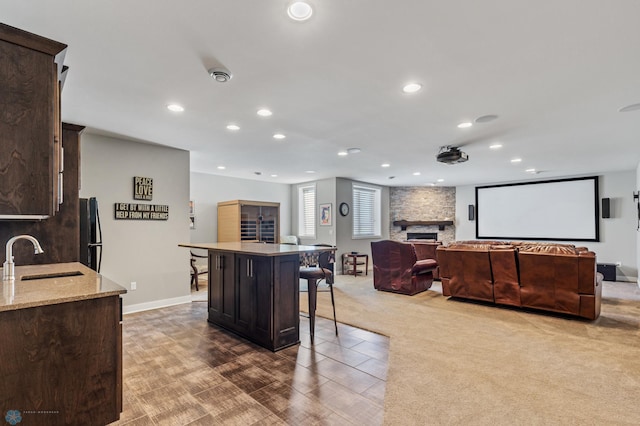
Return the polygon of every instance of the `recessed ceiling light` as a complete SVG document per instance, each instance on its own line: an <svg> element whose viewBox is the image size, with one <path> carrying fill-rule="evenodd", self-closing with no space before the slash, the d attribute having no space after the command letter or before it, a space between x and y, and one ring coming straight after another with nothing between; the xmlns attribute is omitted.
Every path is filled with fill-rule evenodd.
<svg viewBox="0 0 640 426"><path fill-rule="evenodd" d="M167 109L168 109L173 112L182 112L184 111L184 107L178 104L169 104L168 106L167 104Z"/></svg>
<svg viewBox="0 0 640 426"><path fill-rule="evenodd" d="M457 125L458 128L468 128L472 126L474 124L470 122L463 122Z"/></svg>
<svg viewBox="0 0 640 426"><path fill-rule="evenodd" d="M306 171L305 172L305 173L312 174L316 173L315 172L314 170L308 170Z"/></svg>
<svg viewBox="0 0 640 426"><path fill-rule="evenodd" d="M271 174L270 176L274 178L279 176L276 174Z"/></svg>
<svg viewBox="0 0 640 426"><path fill-rule="evenodd" d="M272 112L269 110L264 108L257 111L257 114L263 117L267 117L272 115Z"/></svg>
<svg viewBox="0 0 640 426"><path fill-rule="evenodd" d="M338 154L338 156L347 156L348 154L348 152L344 151L339 151Z"/></svg>
<svg viewBox="0 0 640 426"><path fill-rule="evenodd" d="M274 140L275 139L279 139L279 140L287 138L286 137L285 135L280 133L277 133L273 135Z"/></svg>
<svg viewBox="0 0 640 426"><path fill-rule="evenodd" d="M436 186L436 184L432 182L431 183L427 183L427 186Z"/></svg>
<svg viewBox="0 0 640 426"><path fill-rule="evenodd" d="M313 10L310 4L304 1L295 1L291 3L287 9L287 13L290 18L297 21L304 21L310 18L313 14Z"/></svg>
<svg viewBox="0 0 640 426"><path fill-rule="evenodd" d="M413 174L414 176L418 176L421 175L421 172L414 172Z"/></svg>
<svg viewBox="0 0 640 426"><path fill-rule="evenodd" d="M637 104L632 104L624 107L619 110L619 112L629 112L633 111L640 110L640 103L635 103Z"/></svg>
<svg viewBox="0 0 640 426"><path fill-rule="evenodd" d="M503 145L499 143L495 143L489 146L490 149L495 149L493 150L501 148Z"/></svg>
<svg viewBox="0 0 640 426"><path fill-rule="evenodd" d="M523 160L520 158L515 158L510 160L512 164L513 163L519 163Z"/></svg>
<svg viewBox="0 0 640 426"><path fill-rule="evenodd" d="M241 128L237 125L233 124L230 124L225 127L229 130L236 131L240 129Z"/></svg>
<svg viewBox="0 0 640 426"><path fill-rule="evenodd" d="M530 169L526 169L525 172L530 173L536 173L536 169L534 168L528 168Z"/></svg>
<svg viewBox="0 0 640 426"><path fill-rule="evenodd" d="M380 167L386 168L390 167L390 164L388 163L384 163L380 165L382 166Z"/></svg>
<svg viewBox="0 0 640 426"><path fill-rule="evenodd" d="M359 148L351 148L347 149L347 151L349 154L356 154L361 152L361 149Z"/></svg>
<svg viewBox="0 0 640 426"><path fill-rule="evenodd" d="M217 169L221 170L225 170L226 168L227 167L220 165L222 166L218 166Z"/></svg>
<svg viewBox="0 0 640 426"><path fill-rule="evenodd" d="M416 83L409 83L405 85L402 90L406 93L414 93L418 91L422 88L422 84Z"/></svg>
<svg viewBox="0 0 640 426"><path fill-rule="evenodd" d="M494 115L493 114L489 115L486 115L476 118L475 122L478 123L484 123L492 121L498 118L498 115Z"/></svg>
<svg viewBox="0 0 640 426"><path fill-rule="evenodd" d="M444 179L440 178L436 180L438 181L436 182L442 183L440 182L444 182Z"/></svg>

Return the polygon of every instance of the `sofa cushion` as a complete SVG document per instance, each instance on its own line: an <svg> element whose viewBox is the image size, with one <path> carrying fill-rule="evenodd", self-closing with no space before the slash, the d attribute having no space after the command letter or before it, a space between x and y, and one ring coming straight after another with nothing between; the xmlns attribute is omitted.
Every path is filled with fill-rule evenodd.
<svg viewBox="0 0 640 426"><path fill-rule="evenodd" d="M513 306L521 306L519 277L517 264L516 249L510 245L496 245L491 247L489 252L493 277L494 291L494 298L496 303Z"/></svg>
<svg viewBox="0 0 640 426"><path fill-rule="evenodd" d="M520 271L521 299L522 306L580 315L579 278L578 257L574 254L556 254L543 251L524 252L520 249L518 256Z"/></svg>

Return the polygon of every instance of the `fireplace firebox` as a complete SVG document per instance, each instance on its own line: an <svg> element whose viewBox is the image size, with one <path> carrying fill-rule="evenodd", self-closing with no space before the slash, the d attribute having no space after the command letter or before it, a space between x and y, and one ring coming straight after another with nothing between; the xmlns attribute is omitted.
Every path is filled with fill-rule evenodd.
<svg viewBox="0 0 640 426"><path fill-rule="evenodd" d="M437 240L438 238L438 234L434 232L428 233L430 232L416 233L412 233L408 232L407 235L407 240L424 239Z"/></svg>

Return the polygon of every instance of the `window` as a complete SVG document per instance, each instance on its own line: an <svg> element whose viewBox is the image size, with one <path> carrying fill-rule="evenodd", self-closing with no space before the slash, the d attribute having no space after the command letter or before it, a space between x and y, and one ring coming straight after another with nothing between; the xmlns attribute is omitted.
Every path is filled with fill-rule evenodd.
<svg viewBox="0 0 640 426"><path fill-rule="evenodd" d="M316 189L315 185L305 186L299 187L298 212L299 210L298 223L298 237L308 237L315 238L315 233Z"/></svg>
<svg viewBox="0 0 640 426"><path fill-rule="evenodd" d="M381 236L381 192L380 188L363 186L354 184L352 188L353 190L353 238L373 238Z"/></svg>

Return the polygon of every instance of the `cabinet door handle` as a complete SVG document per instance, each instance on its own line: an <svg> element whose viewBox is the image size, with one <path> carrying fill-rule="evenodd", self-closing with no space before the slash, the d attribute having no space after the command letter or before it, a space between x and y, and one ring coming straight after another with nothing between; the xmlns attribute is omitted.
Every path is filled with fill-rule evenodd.
<svg viewBox="0 0 640 426"><path fill-rule="evenodd" d="M247 276L253 278L253 260L251 259L247 259Z"/></svg>

